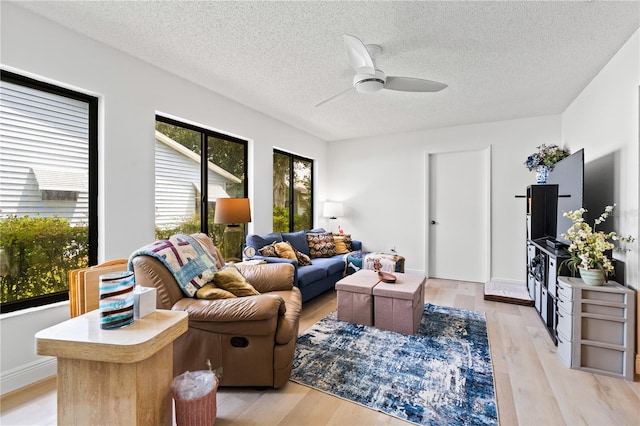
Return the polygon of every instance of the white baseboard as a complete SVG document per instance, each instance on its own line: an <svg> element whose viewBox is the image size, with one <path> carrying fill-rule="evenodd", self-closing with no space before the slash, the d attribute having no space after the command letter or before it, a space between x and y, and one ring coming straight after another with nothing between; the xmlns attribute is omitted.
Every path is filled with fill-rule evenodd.
<svg viewBox="0 0 640 426"><path fill-rule="evenodd" d="M526 285L526 282L521 280L515 280L499 278L492 277L490 281L493 282L498 283L502 283L518 285Z"/></svg>
<svg viewBox="0 0 640 426"><path fill-rule="evenodd" d="M0 394L4 394L21 388L54 375L57 373L57 361L55 357L43 357L43 358L2 373L0 377Z"/></svg>

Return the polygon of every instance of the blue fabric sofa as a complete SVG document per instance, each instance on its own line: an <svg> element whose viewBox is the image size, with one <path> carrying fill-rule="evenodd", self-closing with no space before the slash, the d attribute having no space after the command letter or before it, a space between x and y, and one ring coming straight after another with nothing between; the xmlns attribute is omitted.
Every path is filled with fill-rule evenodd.
<svg viewBox="0 0 640 426"><path fill-rule="evenodd" d="M298 251L310 256L310 251L307 241L306 233L325 233L323 228L306 231L301 231L289 233L272 233L264 235L250 234L246 236L246 245L254 248L257 254L253 259L263 259L270 263L282 262L293 264L295 268L294 285L298 287L302 295L302 303L307 301L334 287L336 282L344 276L345 270L345 254L339 254L329 257L311 257L311 265L299 266L297 261L278 257L266 257L258 254L260 249L274 242L287 241ZM362 242L352 240L351 249L357 251L362 249Z"/></svg>

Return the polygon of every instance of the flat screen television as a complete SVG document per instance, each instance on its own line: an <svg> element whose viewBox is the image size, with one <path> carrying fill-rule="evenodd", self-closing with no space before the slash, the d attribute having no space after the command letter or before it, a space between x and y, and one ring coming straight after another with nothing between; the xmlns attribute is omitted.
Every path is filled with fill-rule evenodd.
<svg viewBox="0 0 640 426"><path fill-rule="evenodd" d="M555 235L548 236L559 242L567 245L570 243L566 239L562 238L562 234L567 232L572 224L571 220L563 216L564 212L573 211L583 207L584 187L584 150L581 149L555 164L553 170L549 172L547 184L558 184L557 226Z"/></svg>
<svg viewBox="0 0 640 426"><path fill-rule="evenodd" d="M594 226L594 221L604 211L605 207L616 203L615 176L615 164L619 161L618 157L620 153L614 152L584 163L584 188L583 207L588 210L584 217L588 224ZM614 214L602 223L597 225L597 229L606 233L615 230L615 218L616 212L614 209Z"/></svg>

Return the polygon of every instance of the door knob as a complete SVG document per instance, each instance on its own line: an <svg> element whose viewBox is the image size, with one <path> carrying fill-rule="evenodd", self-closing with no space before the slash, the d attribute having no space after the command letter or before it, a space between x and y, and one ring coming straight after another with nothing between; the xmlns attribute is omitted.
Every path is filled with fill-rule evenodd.
<svg viewBox="0 0 640 426"><path fill-rule="evenodd" d="M435 225L436 223L435 219L434 221L433 219L431 222L432 225Z"/></svg>

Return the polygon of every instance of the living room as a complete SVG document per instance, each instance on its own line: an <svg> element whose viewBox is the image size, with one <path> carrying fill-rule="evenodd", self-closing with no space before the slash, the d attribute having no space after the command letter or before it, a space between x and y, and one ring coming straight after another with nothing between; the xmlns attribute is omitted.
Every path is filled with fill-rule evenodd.
<svg viewBox="0 0 640 426"><path fill-rule="evenodd" d="M485 198L490 201L487 207L487 255L486 278L518 282L525 282L525 247L524 202L515 198L534 182L534 176L522 166L527 156L541 143L558 143L574 151L584 148L586 163L614 153L616 160L616 230L623 234L640 235L638 222L639 190L638 113L640 76L640 34L636 27L618 49L602 60L602 67L568 104L557 106L556 110L509 119L354 138L330 142L294 127L78 33L9 2L2 2L2 67L100 96L101 143L100 226L99 260L123 257L154 239L154 145L155 114L160 112L249 139L249 197L252 201L252 232L267 233L272 227L271 159L274 147L315 159L317 225L329 226L320 215L323 200L344 201L345 217L340 219L341 227L364 242L368 249L386 251L393 247L407 258L407 270L429 273L427 164L430 154L491 150ZM39 330L68 318L68 305L29 313L27 322L16 316L0 319L2 328L2 394L54 374L56 364L33 354L33 335ZM625 257L627 285L639 290L638 243ZM114 206L127 205L126 211Z"/></svg>

